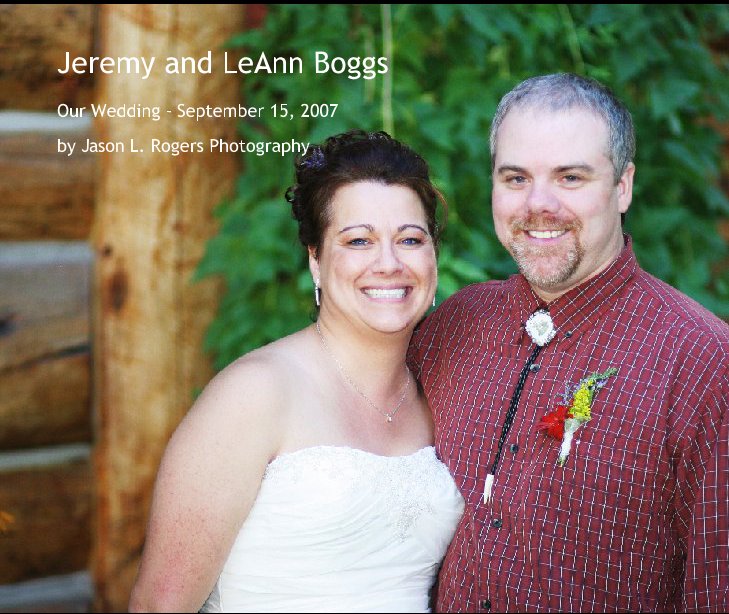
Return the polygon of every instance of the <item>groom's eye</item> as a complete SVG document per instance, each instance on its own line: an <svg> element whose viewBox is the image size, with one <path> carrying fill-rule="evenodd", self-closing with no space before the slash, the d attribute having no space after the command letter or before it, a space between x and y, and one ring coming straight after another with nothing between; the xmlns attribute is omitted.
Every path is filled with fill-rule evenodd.
<svg viewBox="0 0 729 614"><path fill-rule="evenodd" d="M401 241L404 245L411 246L422 244L423 240L417 237L408 237L406 238L405 238Z"/></svg>
<svg viewBox="0 0 729 614"><path fill-rule="evenodd" d="M562 177L562 183L568 186L574 186L582 182L583 180L582 175L573 174L567 174Z"/></svg>

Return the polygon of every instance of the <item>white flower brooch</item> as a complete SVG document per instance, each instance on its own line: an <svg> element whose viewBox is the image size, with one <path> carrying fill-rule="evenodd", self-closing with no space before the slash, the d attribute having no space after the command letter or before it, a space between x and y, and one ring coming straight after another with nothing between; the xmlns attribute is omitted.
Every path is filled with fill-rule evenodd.
<svg viewBox="0 0 729 614"><path fill-rule="evenodd" d="M525 325L525 329L534 343L539 346L543 346L553 339L556 333L556 329L550 315L546 310L540 309L529 316Z"/></svg>

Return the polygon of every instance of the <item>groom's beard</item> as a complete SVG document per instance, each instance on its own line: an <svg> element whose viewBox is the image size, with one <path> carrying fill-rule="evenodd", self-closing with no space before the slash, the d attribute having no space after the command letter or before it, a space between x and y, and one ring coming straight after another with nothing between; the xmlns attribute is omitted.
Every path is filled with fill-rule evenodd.
<svg viewBox="0 0 729 614"><path fill-rule="evenodd" d="M541 214L530 214L528 217L512 221L510 226L512 237L509 243L509 250L516 262L520 271L531 285L548 290L564 283L573 275L583 260L584 250L580 242L579 236L582 226L578 220L565 220L552 216ZM528 238L525 233L529 230L551 230L566 231L565 234L555 239L546 240L542 243Z"/></svg>

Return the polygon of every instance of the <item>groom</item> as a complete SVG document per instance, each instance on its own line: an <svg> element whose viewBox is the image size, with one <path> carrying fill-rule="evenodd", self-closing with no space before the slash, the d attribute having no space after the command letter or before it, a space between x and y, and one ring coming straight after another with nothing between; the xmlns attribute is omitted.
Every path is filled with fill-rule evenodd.
<svg viewBox="0 0 729 614"><path fill-rule="evenodd" d="M464 516L446 556L439 578L436 611L482 612L531 611L587 612L592 611L728 611L729 601L729 326L689 298L640 269L629 237L622 232L622 220L632 201L634 136L631 114L602 84L571 74L553 74L525 80L502 99L491 127L492 203L496 234L517 263L521 273L506 280L471 285L445 301L416 331L409 355L434 411L437 451L454 476L467 503Z"/></svg>

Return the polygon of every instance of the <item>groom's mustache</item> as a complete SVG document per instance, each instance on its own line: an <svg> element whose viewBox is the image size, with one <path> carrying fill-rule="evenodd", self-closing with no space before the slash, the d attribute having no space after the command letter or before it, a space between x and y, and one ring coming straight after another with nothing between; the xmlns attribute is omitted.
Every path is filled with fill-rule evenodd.
<svg viewBox="0 0 729 614"><path fill-rule="evenodd" d="M511 221L510 225L511 231L548 230L580 230L582 226L581 222L575 218L567 218L546 214L541 214L535 213Z"/></svg>

